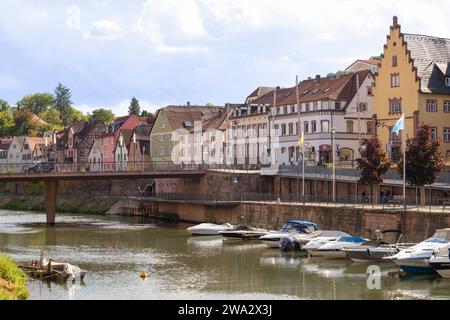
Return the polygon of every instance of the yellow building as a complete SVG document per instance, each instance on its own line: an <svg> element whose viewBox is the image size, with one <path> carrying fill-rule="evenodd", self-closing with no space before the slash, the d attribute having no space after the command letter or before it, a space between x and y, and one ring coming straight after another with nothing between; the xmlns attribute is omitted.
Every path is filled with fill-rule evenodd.
<svg viewBox="0 0 450 320"><path fill-rule="evenodd" d="M401 148L401 138L390 134L391 128L404 112L407 137L414 137L418 127L423 123L431 126L433 139L438 139L441 143L440 149L446 160L450 162L450 39L445 39L422 35L402 33L397 17L394 17L384 50L378 72L375 76L374 97L374 107L377 119L377 134L394 161L398 159Z"/></svg>

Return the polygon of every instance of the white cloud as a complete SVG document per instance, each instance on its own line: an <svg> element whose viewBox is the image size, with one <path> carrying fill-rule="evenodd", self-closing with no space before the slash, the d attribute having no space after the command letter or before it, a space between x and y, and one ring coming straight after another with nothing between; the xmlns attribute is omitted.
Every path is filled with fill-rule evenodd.
<svg viewBox="0 0 450 320"><path fill-rule="evenodd" d="M142 11L137 21L133 26L132 31L146 35L149 39L153 46L155 53L189 53L204 52L208 51L207 46L195 44L200 39L204 38L206 34L203 24L203 20L198 6L196 0L176 0L170 1L148 0L142 5Z"/></svg>
<svg viewBox="0 0 450 320"><path fill-rule="evenodd" d="M123 37L123 30L121 26L115 22L108 20L103 19L103 20L96 21L92 23L92 30L85 30L83 33L83 37L89 39L96 39L115 40Z"/></svg>

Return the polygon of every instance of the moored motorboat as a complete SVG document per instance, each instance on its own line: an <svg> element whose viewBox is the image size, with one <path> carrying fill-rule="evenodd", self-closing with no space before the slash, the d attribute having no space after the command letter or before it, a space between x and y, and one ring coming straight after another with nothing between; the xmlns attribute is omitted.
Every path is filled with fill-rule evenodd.
<svg viewBox="0 0 450 320"><path fill-rule="evenodd" d="M259 238L260 240L270 248L279 248L281 240L294 234L303 234L305 235L310 234L318 230L317 225L308 221L293 220L286 222L278 232L270 233Z"/></svg>
<svg viewBox="0 0 450 320"><path fill-rule="evenodd" d="M377 239L366 242L356 246L352 246L346 247L342 249L352 261L358 262L377 261L382 261L386 257L391 256L396 254L402 250L414 245L415 244L402 244L398 242L402 239L402 232L399 230L386 230L381 232L377 232ZM386 239L385 235L391 233L395 234L397 235L395 244L390 244L384 241Z"/></svg>
<svg viewBox="0 0 450 320"><path fill-rule="evenodd" d="M450 244L450 228L438 230L433 236L425 241L406 249L402 250L398 253L392 256L384 258L389 261L393 261L398 266L407 273L434 273L435 271L429 262L432 257L447 252Z"/></svg>
<svg viewBox="0 0 450 320"><path fill-rule="evenodd" d="M188 228L187 227L187 231L193 235L219 235L221 231L229 231L235 229L232 225L228 223L220 225L208 223L204 223Z"/></svg>
<svg viewBox="0 0 450 320"><path fill-rule="evenodd" d="M430 259L429 263L432 268L443 278L446 279L450 279L450 248L446 256L435 256Z"/></svg>
<svg viewBox="0 0 450 320"><path fill-rule="evenodd" d="M323 244L327 241L331 240L335 240L343 236L349 236L347 233L339 231L325 230L319 230L309 234L297 234L291 235L281 240L280 246L283 251L306 251L304 247L309 243L318 239L324 241Z"/></svg>
<svg viewBox="0 0 450 320"><path fill-rule="evenodd" d="M328 258L335 259L343 259L347 258L347 255L342 249L349 246L356 246L368 241L368 239L358 237L344 236L334 241L330 241L315 249L307 249L311 256Z"/></svg>
<svg viewBox="0 0 450 320"><path fill-rule="evenodd" d="M259 239L260 237L275 231L270 231L263 229L254 228L243 226L240 227L236 228L235 230L225 231L220 231L219 234L223 236L226 240L252 240Z"/></svg>
<svg viewBox="0 0 450 320"><path fill-rule="evenodd" d="M83 280L87 273L87 271L75 265L72 265L66 262L61 261L52 259L42 259L39 261L33 261L29 264L21 265L20 268L26 273L33 278L42 279L54 279L66 281L69 280L74 280L78 279Z"/></svg>

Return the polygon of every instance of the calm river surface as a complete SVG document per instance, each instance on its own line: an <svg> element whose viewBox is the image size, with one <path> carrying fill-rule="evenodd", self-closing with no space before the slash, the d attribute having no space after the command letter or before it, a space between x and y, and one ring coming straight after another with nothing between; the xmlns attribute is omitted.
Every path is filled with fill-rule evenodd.
<svg viewBox="0 0 450 320"><path fill-rule="evenodd" d="M28 284L31 299L227 299L450 299L450 281L432 277L405 279L397 274L398 269L392 264L380 264L382 271L381 290L367 290L367 265L336 260L311 259L292 253L282 253L278 250L268 249L259 242L225 242L219 237L192 237L184 230L189 225L179 224L167 224L146 220L118 217L71 215L58 215L56 228L48 228L45 224L45 215L26 212L0 211L0 250L20 262L38 259L42 249L46 257L64 260L88 270L84 283L62 284L30 280ZM145 281L139 275L143 270L150 275Z"/></svg>

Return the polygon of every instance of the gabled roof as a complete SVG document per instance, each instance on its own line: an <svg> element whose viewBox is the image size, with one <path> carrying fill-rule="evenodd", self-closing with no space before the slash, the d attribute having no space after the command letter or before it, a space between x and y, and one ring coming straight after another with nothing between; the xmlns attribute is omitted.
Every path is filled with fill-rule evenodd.
<svg viewBox="0 0 450 320"><path fill-rule="evenodd" d="M29 147L31 151L35 151L34 150L37 145L45 145L45 143L46 139L42 137L26 137L26 141L28 142Z"/></svg>
<svg viewBox="0 0 450 320"><path fill-rule="evenodd" d="M247 97L246 102L247 102L251 99L256 99L268 93L269 92L273 91L276 88L272 87L259 87Z"/></svg>
<svg viewBox="0 0 450 320"><path fill-rule="evenodd" d="M158 116L161 112L164 113L170 123L172 130L183 129L185 123L189 122L193 125L197 121L202 121L205 117L207 118L212 115L217 113L224 107L216 106L168 106L168 107L158 110Z"/></svg>
<svg viewBox="0 0 450 320"><path fill-rule="evenodd" d="M137 140L150 140L150 136L151 130L153 126L151 125L138 125L134 130L136 134Z"/></svg>
<svg viewBox="0 0 450 320"><path fill-rule="evenodd" d="M103 146L101 142L100 144L100 140L96 139L95 139L92 144L89 150L88 155L91 154L92 151L94 147L98 148L99 152L102 153L103 153Z"/></svg>
<svg viewBox="0 0 450 320"><path fill-rule="evenodd" d="M122 129L120 132L120 133L123 137L125 145L128 151L130 150L130 146L132 142L134 131L134 129ZM115 151L119 147L119 143L117 143L116 146Z"/></svg>
<svg viewBox="0 0 450 320"><path fill-rule="evenodd" d="M414 66L417 71L417 75L420 79L421 91L425 93L437 93L450 94L450 87L446 87L444 78L449 69L450 57L450 39L441 38L423 35L401 33L402 37L406 44L407 49Z"/></svg>
<svg viewBox="0 0 450 320"><path fill-rule="evenodd" d="M271 107L274 103L275 92L272 90L259 98L250 103L250 104L261 105L271 105ZM280 101L284 99L295 91L295 87L291 88L277 88L276 91L276 96L277 106Z"/></svg>
<svg viewBox="0 0 450 320"><path fill-rule="evenodd" d="M93 130L98 126L105 126L103 122L99 120L93 120L84 123L82 130L77 133L76 134L75 136L81 141L83 141L88 137L92 130Z"/></svg>

